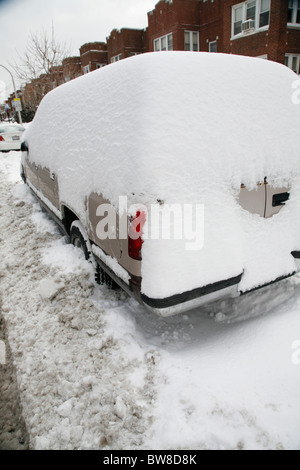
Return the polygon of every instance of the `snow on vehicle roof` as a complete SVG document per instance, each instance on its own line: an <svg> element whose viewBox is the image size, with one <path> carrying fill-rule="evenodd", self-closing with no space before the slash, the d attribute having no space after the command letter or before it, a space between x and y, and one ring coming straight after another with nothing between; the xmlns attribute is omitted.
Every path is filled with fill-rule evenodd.
<svg viewBox="0 0 300 470"><path fill-rule="evenodd" d="M6 132L12 130L13 132L18 131L24 131L25 129L23 126L17 123L0 122L0 132Z"/></svg>
<svg viewBox="0 0 300 470"><path fill-rule="evenodd" d="M298 76L283 65L257 58L220 54L185 52L156 52L139 55L110 65L71 81L51 91L42 101L32 123L26 131L24 139L28 142L30 160L47 167L57 175L61 201L74 209L81 220L86 221L85 200L93 192L100 193L118 209L119 196L128 196L128 206L137 202L148 204L160 199L166 203L187 203L204 205L204 248L197 251L185 251L185 240L145 240L143 245L142 280L142 292L149 297L162 298L244 274L241 289L246 290L274 280L296 270L291 251L299 249L299 179L290 202L280 216L267 220L243 211L236 199L242 182L250 189L267 176L269 184L283 185L287 181L291 184L299 178L300 121L299 107L293 103L294 84Z"/></svg>
<svg viewBox="0 0 300 470"><path fill-rule="evenodd" d="M29 142L31 159L39 161L52 169L83 167L90 188L102 189L108 199L116 202L116 195L128 193L128 188L135 193L157 194L162 198L169 198L197 193L199 185L212 180L225 182L239 189L241 182L253 186L266 175L276 178L299 172L300 124L299 107L292 103L293 83L298 77L285 66L261 59L221 54L183 52L144 53L82 76L51 91L43 100L25 138ZM78 190L85 184L81 171Z"/></svg>

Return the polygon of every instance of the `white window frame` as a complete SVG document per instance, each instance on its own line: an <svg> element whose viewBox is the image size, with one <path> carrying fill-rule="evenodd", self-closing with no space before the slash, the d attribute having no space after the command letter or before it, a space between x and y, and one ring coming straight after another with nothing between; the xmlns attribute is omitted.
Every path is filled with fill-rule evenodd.
<svg viewBox="0 0 300 470"><path fill-rule="evenodd" d="M118 54L118 55L112 57L111 59L111 63L112 63L122 60L122 54Z"/></svg>
<svg viewBox="0 0 300 470"><path fill-rule="evenodd" d="M285 65L290 68L290 69L294 71L293 66L293 59L296 58L297 62L296 69L295 73L300 74L299 68L300 66L300 54L296 54L288 53L286 54L285 55Z"/></svg>
<svg viewBox="0 0 300 470"><path fill-rule="evenodd" d="M189 51L200 52L199 51L199 32L197 31L191 31L185 30L184 33L184 50ZM185 49L186 42L185 41L185 34L189 33L189 49ZM194 44L193 37L195 33L197 36L197 47L196 51L194 51L194 47L193 49Z"/></svg>
<svg viewBox="0 0 300 470"><path fill-rule="evenodd" d="M173 33L169 33L169 34L162 36L153 40L153 50L156 52L164 50L169 51L173 51L173 37ZM166 49L162 49L162 42L165 38L166 44ZM170 49L169 46L169 39L170 35L172 38L172 46ZM156 45L157 43L159 46L159 48L157 50Z"/></svg>
<svg viewBox="0 0 300 470"><path fill-rule="evenodd" d="M297 23L297 18L298 8L300 8L300 0L293 0L293 6L292 21L287 24L291 26L296 26L300 27L300 23Z"/></svg>
<svg viewBox="0 0 300 470"><path fill-rule="evenodd" d="M217 52L217 40L216 40L209 42L209 44L208 49L210 53L214 53ZM212 50L212 45L216 44L214 45L216 45L216 51L212 51L211 48Z"/></svg>
<svg viewBox="0 0 300 470"><path fill-rule="evenodd" d="M103 67L107 64L97 63L96 65L96 69L98 69Z"/></svg>
<svg viewBox="0 0 300 470"><path fill-rule="evenodd" d="M271 9L272 0L270 0L269 20L269 24L259 28L262 3L262 0L247 0L236 5L232 6L231 19L231 39L241 38L246 34L242 32L234 34L235 17L235 13L237 9L242 8L242 22L247 22L247 6L254 1L256 2L255 7L256 8L255 13L255 21L254 19L255 26L253 32L247 34L255 34L259 32L264 31L269 29Z"/></svg>
<svg viewBox="0 0 300 470"><path fill-rule="evenodd" d="M90 72L90 65L85 65L87 66L83 66L83 74L86 74Z"/></svg>

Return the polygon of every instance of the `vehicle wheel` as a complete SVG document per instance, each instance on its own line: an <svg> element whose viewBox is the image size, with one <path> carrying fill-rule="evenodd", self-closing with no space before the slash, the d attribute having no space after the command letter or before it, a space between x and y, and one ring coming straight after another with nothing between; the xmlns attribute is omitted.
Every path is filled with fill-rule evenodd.
<svg viewBox="0 0 300 470"><path fill-rule="evenodd" d="M87 235L81 223L77 220L72 223L70 230L70 242L76 247L80 248L83 252L86 260L89 260L91 256L91 250L90 243L88 239Z"/></svg>
<svg viewBox="0 0 300 470"><path fill-rule="evenodd" d="M98 284L103 285L107 285L109 289L115 290L119 288L119 286L104 270L100 267L98 263L97 263L95 275L95 280Z"/></svg>

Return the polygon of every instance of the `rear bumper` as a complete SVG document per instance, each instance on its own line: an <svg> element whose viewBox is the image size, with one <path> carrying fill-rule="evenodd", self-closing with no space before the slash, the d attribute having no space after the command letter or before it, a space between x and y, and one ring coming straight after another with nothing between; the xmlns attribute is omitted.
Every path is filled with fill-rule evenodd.
<svg viewBox="0 0 300 470"><path fill-rule="evenodd" d="M173 315L184 312L211 302L227 297L235 297L239 296L238 288L237 287L242 277L242 274L232 278L207 285L203 287L162 299L153 299L141 294L141 300L147 308L164 317Z"/></svg>
<svg viewBox="0 0 300 470"><path fill-rule="evenodd" d="M160 299L160 302L156 304L156 299L149 299L150 301L145 301L145 297L142 295L143 302L147 309L163 317L167 317L188 311L219 300L227 298L234 298L261 289L265 288L273 284L287 279L297 273L295 272L278 278L273 281L247 291L243 292L238 289L238 283L228 287L222 288L216 291L202 295L194 299L184 301L170 306L164 305L164 301L169 299ZM299 267L297 272L300 271L300 259L299 262Z"/></svg>
<svg viewBox="0 0 300 470"><path fill-rule="evenodd" d="M163 317L167 317L186 312L193 309L203 306L215 301L231 297L232 298L239 296L239 294L236 284L235 286L231 286L209 294L204 295L195 299L187 301L168 307L160 308L154 307L150 307L148 304L144 303L145 307L149 310Z"/></svg>
<svg viewBox="0 0 300 470"><path fill-rule="evenodd" d="M0 151L18 150L20 150L21 146L21 141L11 141L7 142L3 141L0 144Z"/></svg>
<svg viewBox="0 0 300 470"><path fill-rule="evenodd" d="M300 252L292 252L297 266L296 271L278 278L268 283L259 286L245 292L239 291L239 284L243 276L243 272L237 276L185 292L164 298L151 298L141 293L141 278L131 278L128 285L120 280L121 279L99 259L95 257L98 263L126 292L134 297L137 301L145 306L149 310L163 317L166 317L185 312L195 308L200 307L224 298L234 298L252 291L260 289L288 278L300 271Z"/></svg>

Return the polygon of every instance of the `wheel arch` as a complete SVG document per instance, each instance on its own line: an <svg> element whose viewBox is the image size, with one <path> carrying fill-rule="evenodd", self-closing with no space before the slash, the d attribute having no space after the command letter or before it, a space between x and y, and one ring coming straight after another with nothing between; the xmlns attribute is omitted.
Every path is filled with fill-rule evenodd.
<svg viewBox="0 0 300 470"><path fill-rule="evenodd" d="M61 207L61 211L63 224L66 232L69 236L72 223L77 220L80 220L77 214L65 204L62 204Z"/></svg>

